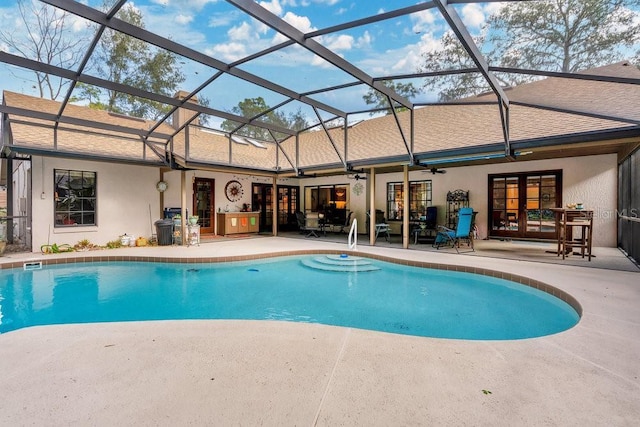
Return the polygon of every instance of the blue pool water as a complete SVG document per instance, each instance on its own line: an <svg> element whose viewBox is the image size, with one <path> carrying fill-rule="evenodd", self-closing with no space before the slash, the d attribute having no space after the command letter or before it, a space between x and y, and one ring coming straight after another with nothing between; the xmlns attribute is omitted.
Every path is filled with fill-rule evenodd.
<svg viewBox="0 0 640 427"><path fill-rule="evenodd" d="M35 325L75 323L172 319L250 319L310 322L429 337L496 340L529 338L556 333L573 327L580 317L568 304L544 292L501 279L466 273L408 267L369 259L380 270L363 272L318 271L304 266L301 261L310 261L315 257L287 257L277 259L225 264L174 264L130 262L45 266L40 270L25 271L16 269L0 271L0 333Z"/></svg>

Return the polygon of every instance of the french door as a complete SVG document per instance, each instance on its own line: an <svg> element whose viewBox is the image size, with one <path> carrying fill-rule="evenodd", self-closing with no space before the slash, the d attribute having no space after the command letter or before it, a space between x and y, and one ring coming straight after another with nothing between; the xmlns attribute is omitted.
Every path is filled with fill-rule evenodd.
<svg viewBox="0 0 640 427"><path fill-rule="evenodd" d="M299 194L299 187L295 186L278 186L277 190L278 192L278 227L279 231L291 231L296 230L298 226L295 214L298 210Z"/></svg>
<svg viewBox="0 0 640 427"><path fill-rule="evenodd" d="M295 213L299 208L299 187L295 186L287 186L279 185L277 188L277 203L278 231L290 231L297 229L297 223ZM273 214L272 206L273 200L273 196L272 192L273 186L269 184L254 183L252 186L252 210L256 211L260 211L260 231L268 232L272 232Z"/></svg>
<svg viewBox="0 0 640 427"><path fill-rule="evenodd" d="M556 239L556 234L554 213L550 209L562 206L562 171L557 171L530 172L509 174L489 175L489 221L488 228L490 237L530 238L541 239Z"/></svg>
<svg viewBox="0 0 640 427"><path fill-rule="evenodd" d="M193 213L199 217L198 222L201 234L213 234L215 229L215 224L214 187L215 179L199 178L196 177L193 186Z"/></svg>
<svg viewBox="0 0 640 427"><path fill-rule="evenodd" d="M259 183L252 183L252 202L251 206L253 211L260 211L259 228L260 232L271 232L272 230L273 217L272 200L272 185Z"/></svg>

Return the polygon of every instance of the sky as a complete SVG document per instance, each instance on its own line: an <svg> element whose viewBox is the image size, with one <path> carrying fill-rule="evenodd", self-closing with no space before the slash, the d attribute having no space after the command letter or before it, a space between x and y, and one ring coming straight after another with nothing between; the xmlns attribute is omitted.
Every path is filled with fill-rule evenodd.
<svg viewBox="0 0 640 427"><path fill-rule="evenodd" d="M230 63L284 41L283 36L245 14L224 0L134 0L126 4L141 11L146 29L222 61ZM436 8L425 11L315 38L319 42L372 77L418 72L423 60L421 55L427 51L439 48L442 35L448 27ZM305 33L420 3L415 0L269 0L259 4L300 31ZM305 49L296 45L243 64L239 68L299 92L311 91L355 81L353 77L329 64ZM210 101L210 106L220 110L229 111L245 98L262 95L268 105L276 105L286 99L281 95L261 89L231 76L225 75L217 80L201 94ZM472 3L454 6L472 35L478 34L487 17L501 7L501 3ZM366 107L362 99L369 87L361 86L356 88L312 96L317 100L333 104L346 111L356 111ZM33 84L33 73L9 71L5 64L0 64L0 88L38 96ZM216 71L186 58L178 58L186 79L180 87L191 92ZM25 31L18 18L15 2L3 1L0 5L0 15L5 23L14 23L16 32ZM76 19L71 28L72 36L91 41L86 21ZM435 94L422 93L413 102L435 101ZM99 9L103 0L83 0L82 3ZM316 114L300 104L294 104L292 108L301 107L306 115ZM331 116L321 111L321 116L325 119ZM116 0L106 0L109 5ZM8 51L7 45L0 47Z"/></svg>
<svg viewBox="0 0 640 427"><path fill-rule="evenodd" d="M282 36L222 0L137 0L127 3L142 13L146 28L172 40L225 62L233 62L285 40ZM445 25L436 10L428 11L320 37L315 39L352 63L372 77L416 72L421 62L421 52L436 47ZM355 81L353 78L297 45L244 64L240 68L300 92L304 92ZM310 0L271 0L258 3L304 33L415 4L415 0L380 1ZM235 78L224 77L204 95L213 102L213 107L229 111L240 100L256 92L253 85L235 81ZM497 6L472 4L459 8L459 12L470 30L478 29L487 15ZM183 63L186 78L183 89L193 90L215 71L184 58ZM336 97L343 96L342 107L348 110L364 107L361 99L368 88L360 88L343 95L332 93L316 97L328 102L336 102ZM2 88L37 95L32 86L33 77L21 78L7 78L6 65L2 71ZM0 15L8 22L14 22L18 31L22 30L15 5L0 7ZM85 33L87 23L79 19L73 25L79 35ZM239 92L237 96L221 96L220 92L232 85ZM266 103L273 105L284 99L271 93ZM102 1L89 0L83 3L99 8Z"/></svg>

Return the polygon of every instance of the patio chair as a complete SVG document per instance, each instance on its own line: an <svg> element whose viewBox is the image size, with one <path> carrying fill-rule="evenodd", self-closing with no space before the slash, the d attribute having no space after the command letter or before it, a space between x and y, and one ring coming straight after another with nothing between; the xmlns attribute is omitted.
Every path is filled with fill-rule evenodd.
<svg viewBox="0 0 640 427"><path fill-rule="evenodd" d="M320 237L317 233L321 229L319 225L318 221L315 217L311 220L303 213L298 210L295 214L298 227L301 234L307 233L305 237Z"/></svg>
<svg viewBox="0 0 640 427"><path fill-rule="evenodd" d="M344 223L339 225L340 229L339 228L338 233L347 233L347 231L345 231L345 228L348 229L350 224L353 211L349 211L347 215L345 220Z"/></svg>
<svg viewBox="0 0 640 427"><path fill-rule="evenodd" d="M381 233L385 235L385 240L389 242L391 242L390 231L391 228L389 224L386 223L384 217L383 217L381 222L377 222L374 224L375 230L375 237L374 242L378 237ZM369 220L371 219L371 216L369 211L367 211L366 214Z"/></svg>
<svg viewBox="0 0 640 427"><path fill-rule="evenodd" d="M473 218L473 209L468 207L459 209L457 225L455 230L453 230L443 226L439 226L434 245L438 250L440 247L450 245L455 248L458 253L459 253L460 240L466 240L471 248L471 252L475 250L473 246L473 238L471 234Z"/></svg>
<svg viewBox="0 0 640 427"><path fill-rule="evenodd" d="M437 225L437 207L435 206L431 206L426 208L425 223L427 229L436 229Z"/></svg>
<svg viewBox="0 0 640 427"><path fill-rule="evenodd" d="M411 231L414 237L414 244L417 244L420 236L424 236L429 239L429 243L433 243L435 236L435 232L437 229L437 206L431 206L426 208L425 216L421 216L419 222L413 224L413 227Z"/></svg>
<svg viewBox="0 0 640 427"><path fill-rule="evenodd" d="M492 225L494 230L506 229L507 223L507 222L504 217L504 211L498 210L492 212Z"/></svg>

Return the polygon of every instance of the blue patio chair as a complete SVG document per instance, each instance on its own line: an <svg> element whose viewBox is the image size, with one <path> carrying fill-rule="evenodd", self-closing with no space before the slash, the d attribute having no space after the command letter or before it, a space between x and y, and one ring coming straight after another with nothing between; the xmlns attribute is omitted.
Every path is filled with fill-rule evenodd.
<svg viewBox="0 0 640 427"><path fill-rule="evenodd" d="M474 252L473 243L473 239L471 235L473 219L473 208L460 208L458 212L458 219L456 229L453 230L443 226L439 226L434 245L438 249L442 246L446 246L450 245L455 248L458 253L459 253L460 240L466 240L471 248Z"/></svg>

